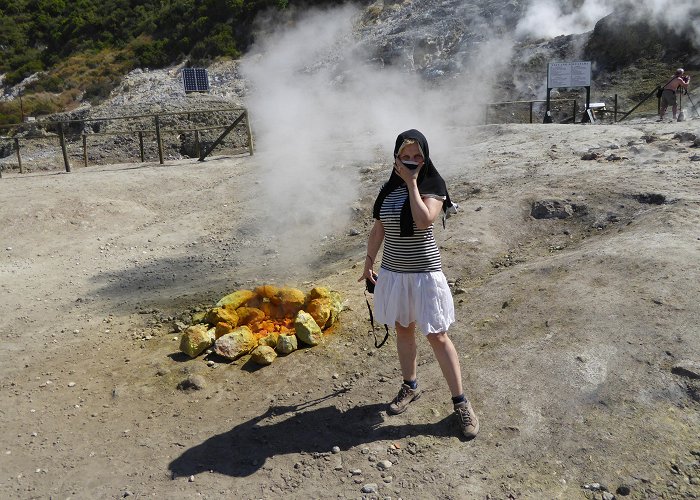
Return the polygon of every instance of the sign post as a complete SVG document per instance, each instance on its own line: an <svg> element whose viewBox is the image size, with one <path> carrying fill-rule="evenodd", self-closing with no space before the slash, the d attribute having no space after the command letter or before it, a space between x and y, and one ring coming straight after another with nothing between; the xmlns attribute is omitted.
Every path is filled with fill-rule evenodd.
<svg viewBox="0 0 700 500"><path fill-rule="evenodd" d="M591 61L577 61L575 62L568 62L548 63L547 84L546 110L544 123L551 123L550 104L551 90L554 88L586 87L586 112L590 107L591 67Z"/></svg>

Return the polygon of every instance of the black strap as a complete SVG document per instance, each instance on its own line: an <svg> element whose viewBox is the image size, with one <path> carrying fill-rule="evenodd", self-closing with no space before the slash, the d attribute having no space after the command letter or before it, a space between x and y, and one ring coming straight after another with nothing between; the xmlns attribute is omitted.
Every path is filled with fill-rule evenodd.
<svg viewBox="0 0 700 500"><path fill-rule="evenodd" d="M374 342L375 348L381 348L388 339L389 335L388 325L384 324L385 329L386 333L384 338L380 343L378 341L374 324L373 312L367 296L367 291L364 292L365 296L366 302L368 309L370 321L374 338Z"/></svg>

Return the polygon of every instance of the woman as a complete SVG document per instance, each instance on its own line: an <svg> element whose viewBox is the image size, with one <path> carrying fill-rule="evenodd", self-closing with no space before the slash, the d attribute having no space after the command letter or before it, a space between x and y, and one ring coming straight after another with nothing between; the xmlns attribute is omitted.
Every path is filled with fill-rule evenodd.
<svg viewBox="0 0 700 500"><path fill-rule="evenodd" d="M364 271L360 281L368 279L374 284L375 319L380 323L395 325L397 336L397 348L403 383L398 394L389 405L388 414L404 413L410 403L421 396L417 383L417 349L415 337L416 326L426 336L447 382L462 433L468 438L474 438L479 430L479 423L470 403L464 395L458 354L447 334L448 327L454 322L454 307L451 293L441 267L441 259L433 234L433 223L442 210L447 214L454 210L444 182L431 162L426 138L418 130L408 130L397 137L394 152L394 166L391 176L381 189L374 205L373 215L375 222L369 236ZM379 276L374 275L373 268L382 241L384 246Z"/></svg>

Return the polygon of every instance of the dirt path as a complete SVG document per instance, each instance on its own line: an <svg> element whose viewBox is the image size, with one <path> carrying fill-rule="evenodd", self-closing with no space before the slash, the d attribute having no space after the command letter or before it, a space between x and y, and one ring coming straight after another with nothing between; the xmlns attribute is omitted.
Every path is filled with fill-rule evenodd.
<svg viewBox="0 0 700 500"><path fill-rule="evenodd" d="M439 164L463 212L436 231L447 277L454 285L458 321L451 335L461 355L466 386L483 423L480 435L472 442L461 441L452 425L448 392L426 342L420 342L419 378L426 395L405 414L387 418L384 407L398 389L399 374L392 344L377 351L372 347L362 289L356 282L371 216L371 202L389 167L377 164L347 175L361 186L355 213L342 230L310 244L303 261L285 253L266 232L254 207L264 197L255 158L235 157L145 165L116 165L59 173L5 174L0 182L0 255L1 417L0 498L115 498L120 497L203 498L610 498L606 493L633 498L676 498L700 496L699 377L700 203L700 152L691 146L699 127L694 122L616 126L489 126L464 130L464 141ZM259 370L246 359L209 366L204 358L189 360L178 354L174 323L230 291L267 282L307 288L322 283L340 291L348 305L339 328L319 347L297 352ZM561 219L531 218L533 202L558 201L568 217ZM186 392L175 387L193 373L204 376L204 389ZM581 160L586 153L597 153L597 159Z"/></svg>

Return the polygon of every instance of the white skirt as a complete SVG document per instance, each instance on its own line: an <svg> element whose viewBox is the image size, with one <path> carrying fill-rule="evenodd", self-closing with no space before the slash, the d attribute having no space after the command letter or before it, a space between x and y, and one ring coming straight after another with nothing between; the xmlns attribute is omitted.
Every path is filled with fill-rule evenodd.
<svg viewBox="0 0 700 500"><path fill-rule="evenodd" d="M380 324L385 324L392 328L397 323L406 327L413 322L424 335L439 332L446 332L451 324L455 321L454 305L451 293L445 276L442 271L419 273L397 273L380 268L374 293L374 318Z"/></svg>

